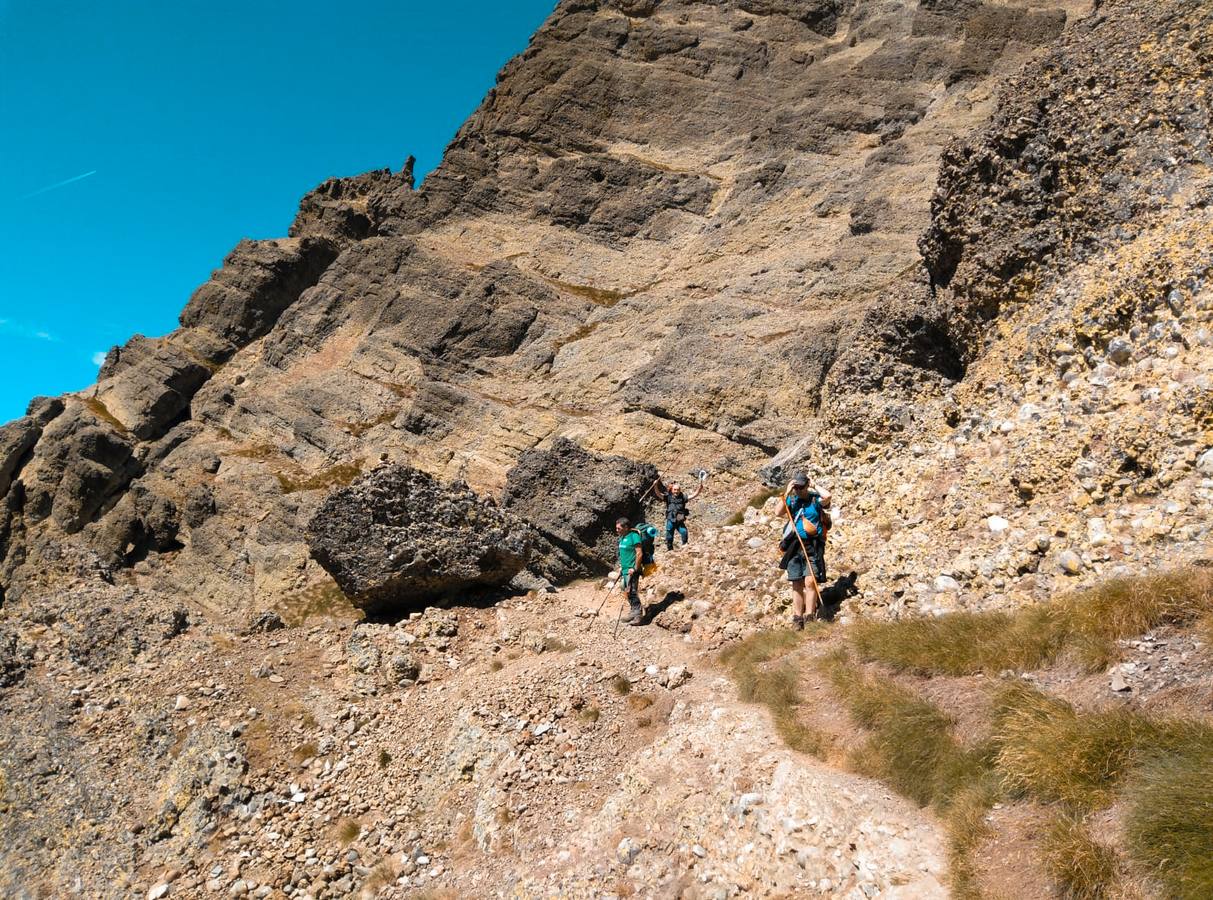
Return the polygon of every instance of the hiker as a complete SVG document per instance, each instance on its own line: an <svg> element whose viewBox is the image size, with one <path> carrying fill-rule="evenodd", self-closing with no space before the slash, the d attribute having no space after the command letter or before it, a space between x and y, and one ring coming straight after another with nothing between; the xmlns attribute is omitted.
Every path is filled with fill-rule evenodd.
<svg viewBox="0 0 1213 900"><path fill-rule="evenodd" d="M786 489L784 497L785 510L789 520L780 543L780 549L784 551L780 566L785 569L793 590L793 627L801 631L809 619L816 617L821 604L819 580L824 580L824 541L828 518L821 504L821 495L811 489L807 475L801 473L794 476ZM806 578L812 582L812 604L806 602Z"/></svg>
<svg viewBox="0 0 1213 900"><path fill-rule="evenodd" d="M688 543L688 531L685 523L689 513L686 505L699 494L703 487L702 478L692 494L686 495L677 481L669 483L668 489L659 478L654 486L655 494L666 502L665 539L667 550L673 551L675 531L680 535L683 546Z"/></svg>
<svg viewBox="0 0 1213 900"><path fill-rule="evenodd" d="M620 582L626 586L629 609L628 615L623 619L625 624L637 626L643 624L644 614L639 597L639 584L642 568L653 563L653 546L657 532L655 527L646 523L638 523L634 528L626 517L617 518L615 529L620 538L618 548L620 571Z"/></svg>

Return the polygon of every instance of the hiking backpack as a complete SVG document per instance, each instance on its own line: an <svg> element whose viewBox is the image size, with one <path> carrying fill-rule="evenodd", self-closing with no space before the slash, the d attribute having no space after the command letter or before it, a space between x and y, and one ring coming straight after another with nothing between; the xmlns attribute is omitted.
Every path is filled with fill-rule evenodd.
<svg viewBox="0 0 1213 900"><path fill-rule="evenodd" d="M655 542L659 533L657 528L649 523L640 522L632 529L641 539L641 566L646 567L654 563L655 557Z"/></svg>

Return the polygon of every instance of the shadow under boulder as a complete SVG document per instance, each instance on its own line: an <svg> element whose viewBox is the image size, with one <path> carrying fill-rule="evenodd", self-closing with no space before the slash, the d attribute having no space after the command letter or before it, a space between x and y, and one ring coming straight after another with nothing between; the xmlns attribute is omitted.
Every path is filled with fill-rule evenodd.
<svg viewBox="0 0 1213 900"><path fill-rule="evenodd" d="M356 606L375 613L423 608L430 601L463 591L504 586L526 566L535 536L533 530L516 516L498 509L491 499L482 499L460 482L444 486L428 474L406 466L392 464L380 466L356 482L329 495L307 526L307 540L313 558L327 571Z"/></svg>
<svg viewBox="0 0 1213 900"><path fill-rule="evenodd" d="M508 474L501 505L536 527L544 539L536 546L530 568L555 583L606 571L616 560L617 542L613 522L622 515L636 522L643 512L640 497L659 475L655 467L622 457L594 455L567 438L557 438L547 450L534 449L524 453Z"/></svg>

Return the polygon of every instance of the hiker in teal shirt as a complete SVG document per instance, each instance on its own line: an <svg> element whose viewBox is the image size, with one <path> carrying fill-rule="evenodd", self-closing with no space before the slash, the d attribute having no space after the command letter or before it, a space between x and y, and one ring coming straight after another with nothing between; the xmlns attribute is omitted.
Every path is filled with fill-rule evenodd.
<svg viewBox="0 0 1213 900"><path fill-rule="evenodd" d="M622 620L629 625L641 625L643 621L643 610L638 593L644 537L636 530L631 528L629 519L622 517L616 521L616 532L620 537L618 548L621 582L626 585L629 608L628 616Z"/></svg>

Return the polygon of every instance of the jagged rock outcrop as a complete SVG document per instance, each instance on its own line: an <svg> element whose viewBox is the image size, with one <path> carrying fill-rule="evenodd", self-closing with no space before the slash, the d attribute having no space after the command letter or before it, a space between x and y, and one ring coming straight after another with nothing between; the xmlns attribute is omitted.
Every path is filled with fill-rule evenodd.
<svg viewBox="0 0 1213 900"><path fill-rule="evenodd" d="M615 520L623 515L637 522L643 511L638 499L657 478L657 469L650 464L640 464L626 458L594 455L573 441L563 438L555 440L549 449L535 449L524 453L508 475L501 506L536 526L549 546L539 551L545 554L533 561L532 568L555 582L603 571L616 561L617 538L614 528Z"/></svg>
<svg viewBox="0 0 1213 900"><path fill-rule="evenodd" d="M244 240L237 245L210 279L196 290L181 314L180 323L187 328L206 329L238 348L267 333L284 310L297 299L303 291L316 283L321 275L337 256L338 248L330 239L307 237L260 241Z"/></svg>
<svg viewBox="0 0 1213 900"><path fill-rule="evenodd" d="M112 350L96 386L81 394L39 437L3 506L9 543L0 583L19 581L48 532L75 532L113 564L150 566L230 612L246 603L252 584L279 591L316 577L303 534L337 469L384 456L495 495L524 452L572 436L587 449L682 469L707 465L740 486L772 454L812 435L838 433L832 452L894 439L919 412L919 396L946 396L974 339L955 330L947 299L931 297L916 243L929 224L931 192L942 148L992 110L991 82L1057 36L1081 0L1017 4L730 0L565 0L513 61L419 189L410 166L328 180L304 197L288 238L240 242L185 306L177 332ZM550 569L583 572L580 561Z"/></svg>
<svg viewBox="0 0 1213 900"><path fill-rule="evenodd" d="M959 312L985 323L1005 304L1032 302L1040 289L1115 242L1124 244L1151 227L1172 208L1175 196L1196 188L1191 166L1210 165L1210 102L1203 92L1190 87L1213 78L1213 64L1201 41L1187 36L1209 28L1208 9L1194 0L1138 9L1123 4L1078 24L1072 41L1050 53L1008 84L998 111L974 138L956 144L943 155L930 226L920 245L933 283L963 298ZM1088 311L1080 337L1103 350L1111 332L1125 327L1138 309L1129 297ZM1207 186L1193 192L1192 206L1212 203ZM973 341L963 347L967 359L978 355L983 345ZM1139 44L1142 34L1152 35L1149 44Z"/></svg>
<svg viewBox="0 0 1213 900"><path fill-rule="evenodd" d="M528 562L533 535L529 526L459 484L444 486L424 472L398 465L385 465L329 496L308 525L308 539L312 554L357 606L375 611L419 609L436 598L507 584Z"/></svg>

